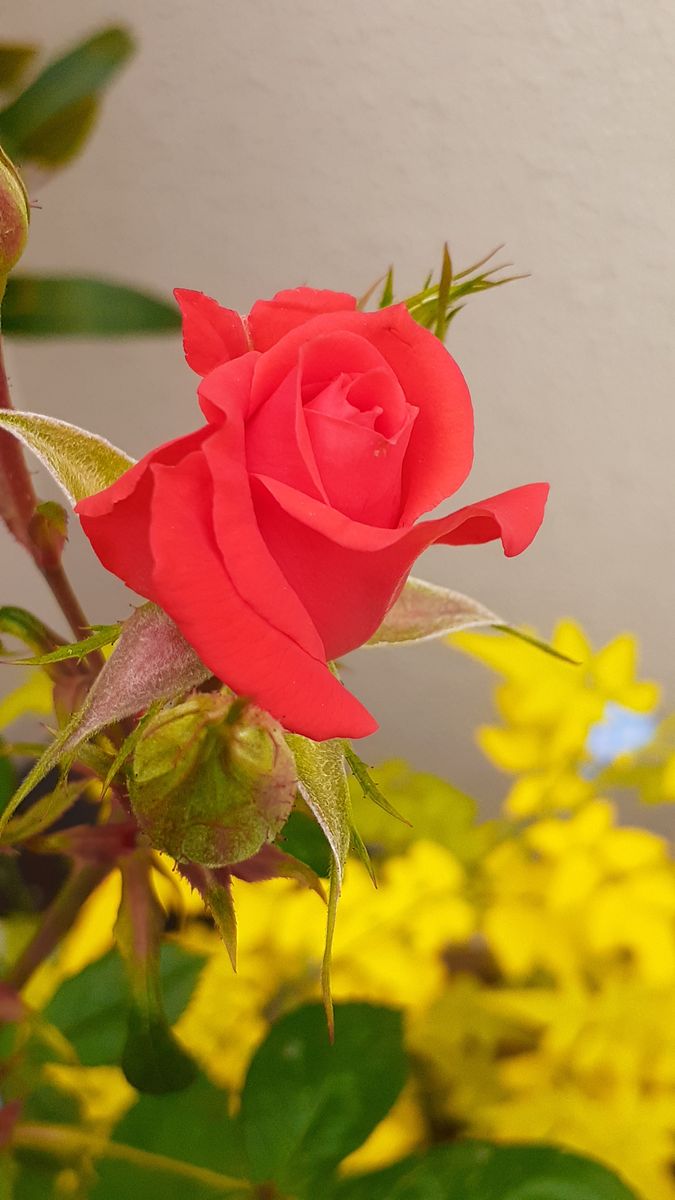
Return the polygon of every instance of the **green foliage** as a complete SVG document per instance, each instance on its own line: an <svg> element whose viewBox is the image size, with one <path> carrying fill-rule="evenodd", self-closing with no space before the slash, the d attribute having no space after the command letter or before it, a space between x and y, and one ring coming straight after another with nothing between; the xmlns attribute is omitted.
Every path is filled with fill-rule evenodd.
<svg viewBox="0 0 675 1200"><path fill-rule="evenodd" d="M394 821L384 812L371 804L355 779L351 787L355 817L369 851L375 859L385 855L400 853L420 839L425 839L447 847L463 862L473 862L497 836L497 824L476 824L476 802L445 781L430 774L413 771L405 762L394 760L370 769L369 774L379 791L401 809L406 822Z"/></svg>
<svg viewBox="0 0 675 1200"><path fill-rule="evenodd" d="M430 277L419 292L404 300L410 314L422 326L433 331L441 340L445 340L450 323L464 306L467 298L472 295L498 287L525 277L521 275L498 276L505 266L492 266L485 270L480 270L491 260L501 247L497 248L480 261L455 274L446 244L444 249L438 283L434 283ZM379 306L394 302L393 287L393 273L389 271Z"/></svg>
<svg viewBox="0 0 675 1200"><path fill-rule="evenodd" d="M44 1011L44 1018L59 1029L73 1047L81 1063L87 1066L120 1064L126 1037L131 1001L120 956L115 951L111 951L63 983ZM173 942L164 942L161 954L160 976L165 1012L171 1025L176 1021L187 1004L204 962L199 955L188 953Z"/></svg>
<svg viewBox="0 0 675 1200"><path fill-rule="evenodd" d="M410 576L399 597L387 614L383 623L367 642L369 646L412 643L443 637L463 630L484 626L491 626L498 631L519 639L549 655L567 662L575 662L553 646L529 633L507 623L480 603L462 594Z"/></svg>
<svg viewBox="0 0 675 1200"><path fill-rule="evenodd" d="M37 53L37 48L34 44L22 43L0 43L0 90L4 91L13 89L19 86L27 70Z"/></svg>
<svg viewBox="0 0 675 1200"><path fill-rule="evenodd" d="M392 1010L351 1003L336 1009L335 1045L329 1045L323 1012L318 1006L308 1006L289 1014L277 1023L251 1063L242 1096L241 1119L252 1178L259 1181L274 1180L280 1190L311 1197L318 1194L320 1183L336 1169L342 1159L358 1147L391 1107L405 1082L407 1067L401 1043L401 1017Z"/></svg>
<svg viewBox="0 0 675 1200"><path fill-rule="evenodd" d="M61 780L55 789L40 797L23 812L16 815L7 825L0 835L0 844L16 845L38 835L49 827L71 808L89 784L89 780L80 779L69 783Z"/></svg>
<svg viewBox="0 0 675 1200"><path fill-rule="evenodd" d="M156 701L177 697L204 681L209 674L169 617L153 604L145 604L125 622L114 650L89 691L83 705L45 750L23 781L0 817L0 832L23 800L62 760L76 751L97 733L116 722L145 710Z"/></svg>
<svg viewBox="0 0 675 1200"><path fill-rule="evenodd" d="M0 113L0 139L8 152L19 161L31 160L50 167L58 166L68 161L82 146L91 128L101 94L133 52L133 41L124 29L110 27L76 46L72 51L54 61L41 72L35 80Z"/></svg>
<svg viewBox="0 0 675 1200"><path fill-rule="evenodd" d="M13 411L0 411L0 426L13 434L31 450L63 490L73 504L105 488L116 481L133 463L132 459L102 438L60 420L38 414Z"/></svg>
<svg viewBox="0 0 675 1200"><path fill-rule="evenodd" d="M334 740L316 743L307 738L294 734L288 736L287 740L295 759L301 795L318 822L331 848L339 880L341 881L350 845L352 820L350 796L346 772L344 746L340 741Z"/></svg>
<svg viewBox="0 0 675 1200"><path fill-rule="evenodd" d="M9 336L33 338L76 337L121 337L173 332L180 329L180 316L175 305L140 290L104 279L74 276L36 276L14 275L8 280L2 310L3 332Z"/></svg>
<svg viewBox="0 0 675 1200"><path fill-rule="evenodd" d="M226 1177L245 1177L246 1171L239 1124L229 1117L227 1096L202 1076L185 1091L164 1097L142 1096L115 1129L115 1143L154 1156L154 1164L100 1159L96 1166L97 1182L90 1194L90 1200L119 1200L123 1197L142 1196L144 1200L166 1200L167 1187L178 1186L181 1200L211 1200L219 1194L246 1195L247 1191L218 1187L199 1177L199 1170ZM191 1178L189 1170L172 1179L178 1172L159 1167L160 1162L198 1169Z"/></svg>
<svg viewBox="0 0 675 1200"><path fill-rule="evenodd" d="M463 1142L458 1144L432 1149L427 1155L411 1157L387 1169L345 1182L330 1193L330 1200L635 1200L634 1194L603 1166L548 1146L496 1146L483 1142Z"/></svg>
<svg viewBox="0 0 675 1200"><path fill-rule="evenodd" d="M111 645L119 637L122 625L118 623L113 625L96 626L91 636L74 643L69 643L58 647L52 651L27 658L13 659L14 663L20 665L44 666L60 662L74 660L79 662L94 650Z"/></svg>
<svg viewBox="0 0 675 1200"><path fill-rule="evenodd" d="M502 620L478 602L458 593L410 576L397 600L387 614L383 623L370 639L368 645L398 644L421 641L444 636L457 630L480 626L500 624Z"/></svg>
<svg viewBox="0 0 675 1200"><path fill-rule="evenodd" d="M331 850L326 838L318 823L301 811L293 811L286 823L279 839L284 851L308 865L322 878L327 878L330 872Z"/></svg>

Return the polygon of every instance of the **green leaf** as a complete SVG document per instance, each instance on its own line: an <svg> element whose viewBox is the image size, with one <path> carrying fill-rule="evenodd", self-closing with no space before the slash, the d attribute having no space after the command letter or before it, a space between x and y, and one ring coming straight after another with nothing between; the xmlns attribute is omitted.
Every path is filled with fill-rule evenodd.
<svg viewBox="0 0 675 1200"><path fill-rule="evenodd" d="M55 823L64 813L68 811L85 790L90 781L81 779L70 783L61 781L55 789L47 794L38 798L24 813L20 813L8 822L0 837L0 843L12 845L22 842L39 834Z"/></svg>
<svg viewBox="0 0 675 1200"><path fill-rule="evenodd" d="M30 612L22 608L14 606L2 606L0 610L0 632L22 641L28 646L40 654L51 650L59 645L62 639Z"/></svg>
<svg viewBox="0 0 675 1200"><path fill-rule="evenodd" d="M82 1064L88 1066L119 1064L126 1038L130 1000L122 963L116 951L111 951L102 958L84 968L80 973L64 982L43 1012L44 1018L59 1029L73 1046ZM202 957L185 951L172 941L162 945L160 975L166 1015L172 1024L177 1020L192 994L204 962Z"/></svg>
<svg viewBox="0 0 675 1200"><path fill-rule="evenodd" d="M104 489L116 481L135 461L103 438L57 419L38 414L14 411L0 411L0 428L8 430L31 450L65 492L72 504Z"/></svg>
<svg viewBox="0 0 675 1200"><path fill-rule="evenodd" d="M64 758L101 730L118 721L141 712L158 700L168 699L185 693L205 680L209 674L170 618L155 605L147 604L140 607L123 625L121 634L112 654L95 680L82 707L48 747L29 773L0 817L0 833L15 810L32 789Z"/></svg>
<svg viewBox="0 0 675 1200"><path fill-rule="evenodd" d="M72 337L122 337L174 332L180 329L180 316L176 307L162 299L134 288L103 279L72 276L35 276L13 275L8 280L3 302L2 317L3 332L8 335L31 338Z"/></svg>
<svg viewBox="0 0 675 1200"><path fill-rule="evenodd" d="M77 46L72 51L50 64L0 115L0 138L10 154L20 159L31 157L29 147L33 144L41 145L45 127L54 129L60 117L73 110L85 100L101 93L133 51L133 41L125 29L110 27ZM59 161L60 144L53 139L50 156L52 162ZM66 138L62 153L66 156L71 139L62 125L60 132Z"/></svg>
<svg viewBox="0 0 675 1200"><path fill-rule="evenodd" d="M358 1004L337 1006L335 1045L329 1045L323 1013L319 1006L306 1006L287 1015L276 1024L253 1058L243 1090L241 1113L243 1136L254 1180L274 1180L282 1192L314 1197L325 1194L326 1178L346 1156L360 1146L393 1105L405 1081L407 1069L402 1042L401 1015L390 1009Z"/></svg>
<svg viewBox="0 0 675 1200"><path fill-rule="evenodd" d="M387 1169L344 1181L330 1192L330 1200L636 1200L635 1195L615 1175L599 1164L557 1148L545 1146L498 1146L483 1142L468 1141L432 1149L426 1156L408 1158Z"/></svg>
<svg viewBox="0 0 675 1200"><path fill-rule="evenodd" d="M43 168L55 168L63 166L76 157L86 142L94 126L100 110L100 103L95 95L83 97L44 122L34 133L24 138L21 149L22 159L31 161Z"/></svg>
<svg viewBox="0 0 675 1200"><path fill-rule="evenodd" d="M495 822L476 823L476 802L446 781L427 773L413 771L404 761L392 760L371 769L370 775L375 786L396 804L409 819L405 824L393 821L364 797L355 779L352 785L353 805L359 829L371 854L376 858L400 854L417 840L425 839L446 847L464 863L474 863L494 842L498 827Z"/></svg>
<svg viewBox="0 0 675 1200"><path fill-rule="evenodd" d="M504 625L502 619L478 602L464 595L414 577L409 577L397 600L387 614L383 623L366 644L370 646L418 642L444 636L457 630L486 625Z"/></svg>
<svg viewBox="0 0 675 1200"><path fill-rule="evenodd" d="M111 645L119 637L122 627L121 622L113 625L95 627L95 632L88 637L77 642L65 644L48 653L27 658L12 659L12 665L43 666L63 661L74 660L80 661L94 650Z"/></svg>
<svg viewBox="0 0 675 1200"><path fill-rule="evenodd" d="M228 1094L219 1090L202 1076L184 1092L160 1097L142 1096L112 1133L115 1142L176 1163L186 1164L232 1177L245 1175L239 1127L228 1115ZM173 1185L180 1200L212 1200L219 1194L243 1194L225 1187L217 1189L187 1175L173 1181L169 1172L136 1163L114 1162L100 1159L95 1167L98 1181L89 1195L91 1200L119 1200L123 1197L142 1196L144 1200L166 1200L168 1188Z"/></svg>
<svg viewBox="0 0 675 1200"><path fill-rule="evenodd" d="M285 852L305 863L322 878L328 878L330 872L331 850L326 838L319 824L301 811L294 811L288 819L278 840Z"/></svg>
<svg viewBox="0 0 675 1200"><path fill-rule="evenodd" d="M367 642L368 646L414 643L446 636L461 630L483 626L491 626L498 631L523 641L553 657L578 666L575 661L552 646L527 632L507 623L480 603L462 594L414 577L409 577L398 598L387 614L383 623Z"/></svg>
<svg viewBox="0 0 675 1200"><path fill-rule="evenodd" d="M322 829L331 848L338 874L338 881L341 885L350 843L351 819L351 802L346 772L344 746L338 739L316 743L300 735L293 734L286 737L295 759L300 793Z"/></svg>
<svg viewBox="0 0 675 1200"><path fill-rule="evenodd" d="M37 45L25 43L0 43L0 90L11 89L19 85L27 69L37 54Z"/></svg>
<svg viewBox="0 0 675 1200"><path fill-rule="evenodd" d="M287 741L294 755L298 776L298 788L303 799L314 816L326 837L333 855L330 876L326 939L321 972L321 981L324 1007L330 1036L333 1032L333 1012L330 977L331 953L338 905L346 862L351 842L352 826L351 798L346 773L344 743L336 739L317 743L300 735L287 735Z"/></svg>

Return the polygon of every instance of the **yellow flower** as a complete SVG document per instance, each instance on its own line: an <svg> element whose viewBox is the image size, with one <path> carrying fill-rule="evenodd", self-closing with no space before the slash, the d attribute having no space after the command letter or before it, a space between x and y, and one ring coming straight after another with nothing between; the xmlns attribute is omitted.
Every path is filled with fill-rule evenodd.
<svg viewBox="0 0 675 1200"><path fill-rule="evenodd" d="M488 665L505 679L496 692L496 705L503 724L479 729L477 739L486 756L505 772L519 776L507 796L506 809L514 817L526 817L542 812L576 809L593 795L594 787L587 770L591 760L588 748L589 732L602 721L609 705L637 713L651 713L660 701L657 684L636 680L637 643L629 634L620 635L595 653L581 629L571 621L561 621L553 632L552 645L580 665L564 662L514 638L473 632L456 633L448 642Z"/></svg>
<svg viewBox="0 0 675 1200"><path fill-rule="evenodd" d="M20 718L26 716L45 716L53 712L53 685L45 673L37 668L25 673L21 684L5 696L0 699L0 730L4 730Z"/></svg>

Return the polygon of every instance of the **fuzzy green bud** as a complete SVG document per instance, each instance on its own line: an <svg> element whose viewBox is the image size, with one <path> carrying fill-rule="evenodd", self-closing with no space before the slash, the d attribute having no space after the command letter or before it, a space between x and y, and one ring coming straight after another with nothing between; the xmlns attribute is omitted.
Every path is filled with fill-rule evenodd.
<svg viewBox="0 0 675 1200"><path fill-rule="evenodd" d="M194 862L211 869L249 859L277 835L290 814L295 798L297 778L294 761L280 727L267 713L224 694L199 694L151 720L136 746L129 783L129 794L138 823L153 845L181 862Z"/></svg>
<svg viewBox="0 0 675 1200"><path fill-rule="evenodd" d="M13 164L0 147L0 281L4 280L22 255L27 239L30 216L28 198L21 178Z"/></svg>

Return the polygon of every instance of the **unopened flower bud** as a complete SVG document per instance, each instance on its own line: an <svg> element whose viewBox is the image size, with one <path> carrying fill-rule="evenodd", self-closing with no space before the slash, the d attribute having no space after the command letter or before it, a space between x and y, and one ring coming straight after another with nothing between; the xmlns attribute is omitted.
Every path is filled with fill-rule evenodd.
<svg viewBox="0 0 675 1200"><path fill-rule="evenodd" d="M277 835L291 812L296 792L296 767L279 725L263 711L222 694L199 694L151 720L136 747L128 790L136 818L153 845L178 860L214 868L249 859Z"/></svg>
<svg viewBox="0 0 675 1200"><path fill-rule="evenodd" d="M27 238L30 216L28 198L22 180L13 164L0 147L0 281L10 272L23 253Z"/></svg>

